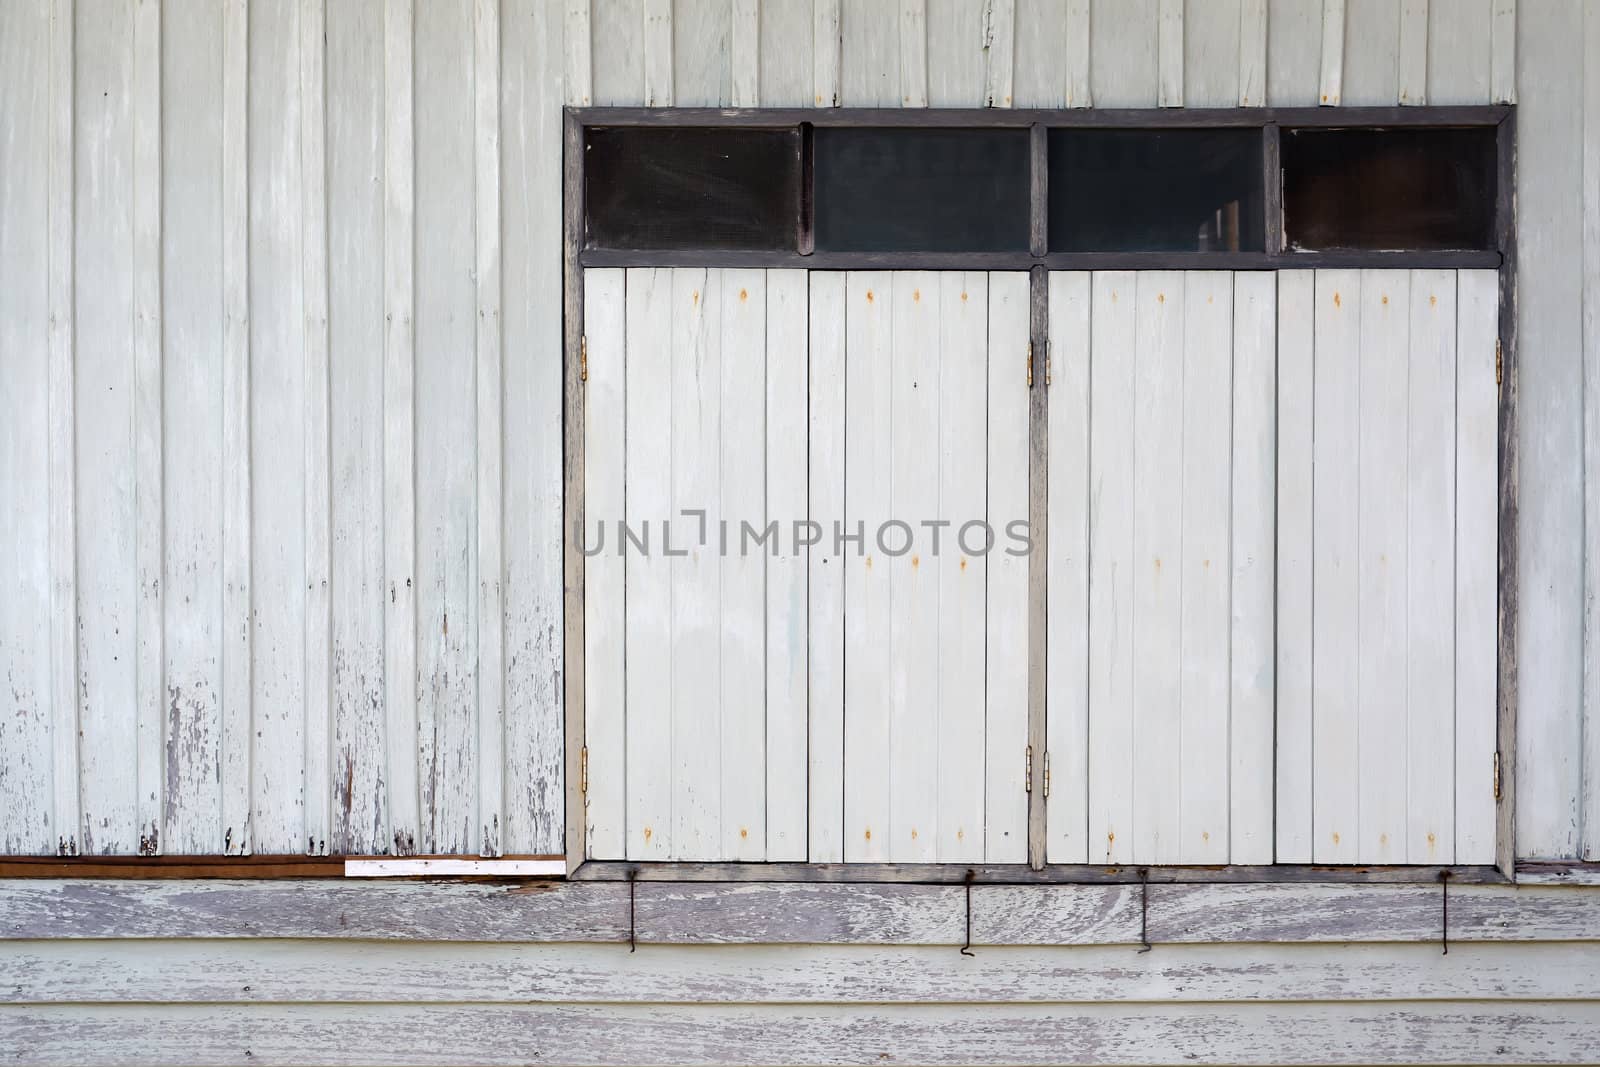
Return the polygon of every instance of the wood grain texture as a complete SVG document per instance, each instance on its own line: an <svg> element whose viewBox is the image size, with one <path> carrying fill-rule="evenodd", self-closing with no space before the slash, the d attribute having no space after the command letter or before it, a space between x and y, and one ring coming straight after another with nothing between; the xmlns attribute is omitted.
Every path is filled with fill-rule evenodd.
<svg viewBox="0 0 1600 1067"><path fill-rule="evenodd" d="M813 37L816 12L813 5L803 1L798 3L756 3L757 37L753 45L758 51L756 97L764 106L813 106L813 88L816 75ZM835 30L834 41L834 70L837 71L837 34Z"/></svg>
<svg viewBox="0 0 1600 1067"><path fill-rule="evenodd" d="M562 81L566 102L578 106L588 106L593 100L594 74L594 54L591 24L591 0L566 0L562 26L564 68Z"/></svg>
<svg viewBox="0 0 1600 1067"><path fill-rule="evenodd" d="M674 26L671 0L645 0L642 6L644 22L642 36L643 68L643 101L646 106L672 106L674 102Z"/></svg>
<svg viewBox="0 0 1600 1067"><path fill-rule="evenodd" d="M588 3L591 45L591 74L594 103L598 105L640 105L646 103L644 73L645 6L638 0L578 0Z"/></svg>
<svg viewBox="0 0 1600 1067"><path fill-rule="evenodd" d="M1272 106L1295 106L1316 105L1319 101L1322 42L1323 0L1269 0L1267 20L1267 103Z"/></svg>
<svg viewBox="0 0 1600 1067"><path fill-rule="evenodd" d="M731 102L733 73L732 20L738 5L729 0L671 0L671 31L669 39L672 95L669 103L679 106L726 106Z"/></svg>
<svg viewBox="0 0 1600 1067"><path fill-rule="evenodd" d="M1269 43L1269 0L1240 0L1239 35L1238 103L1240 107L1263 106L1267 101Z"/></svg>
<svg viewBox="0 0 1600 1067"><path fill-rule="evenodd" d="M1491 97L1494 102L1517 103L1518 35L1517 0L1492 0L1491 61Z"/></svg>
<svg viewBox="0 0 1600 1067"><path fill-rule="evenodd" d="M1158 105L1160 76L1158 60L1158 0L1091 0L1088 20L1089 89L1094 106L1105 108L1150 107Z"/></svg>
<svg viewBox="0 0 1600 1067"><path fill-rule="evenodd" d="M1341 103L1358 106L1396 105L1399 101L1401 26L1404 3L1393 0L1345 0L1346 12L1344 63Z"/></svg>
<svg viewBox="0 0 1600 1067"><path fill-rule="evenodd" d="M808 518L818 543L809 550L807 603L808 753L808 858L813 862L843 862L845 852L846 695L845 590L850 560L835 538L845 520L846 470L847 276L838 272L820 272L809 275L808 450Z"/></svg>
<svg viewBox="0 0 1600 1067"><path fill-rule="evenodd" d="M1198 4L1191 0L1178 20L1179 46L1182 51L1180 104L1192 107L1213 106L1232 107L1239 104L1242 90L1239 79L1244 58L1244 5L1237 0L1214 0L1210 3Z"/></svg>
<svg viewBox="0 0 1600 1067"><path fill-rule="evenodd" d="M1157 25L1158 107L1182 107L1185 101L1184 89L1185 49L1184 0L1158 0Z"/></svg>
<svg viewBox="0 0 1600 1067"><path fill-rule="evenodd" d="M985 71L984 105L991 107L1008 107L1012 106L1015 74L1016 16L1016 0L988 0L981 10L984 18L983 32Z"/></svg>
<svg viewBox="0 0 1600 1067"><path fill-rule="evenodd" d="M1397 54L1399 67L1397 94L1398 103L1405 105L1427 104L1427 70L1428 54L1429 0L1402 0Z"/></svg>
<svg viewBox="0 0 1600 1067"><path fill-rule="evenodd" d="M900 104L907 107L925 107L929 104L927 0L899 0L899 70Z"/></svg>
<svg viewBox="0 0 1600 1067"><path fill-rule="evenodd" d="M813 56L812 78L813 102L816 107L833 107L841 104L841 12L842 0L813 0L812 42Z"/></svg>
<svg viewBox="0 0 1600 1067"><path fill-rule="evenodd" d="M935 107L966 106L995 107L988 99L990 56L989 44L993 13L991 0L961 3L948 0L926 0L926 102Z"/></svg>
<svg viewBox="0 0 1600 1067"><path fill-rule="evenodd" d="M1319 87L1318 102L1325 106L1337 106L1341 104L1345 62L1346 18L1346 0L1323 0Z"/></svg>
<svg viewBox="0 0 1600 1067"><path fill-rule="evenodd" d="M1493 0L1427 0L1426 84L1427 104L1442 105L1476 102L1486 103L1491 100L1491 43L1493 24L1490 14Z"/></svg>
<svg viewBox="0 0 1600 1067"><path fill-rule="evenodd" d="M759 0L733 0L728 41L730 76L729 102L736 107L756 106L759 102L760 68L760 19Z"/></svg>
<svg viewBox="0 0 1600 1067"><path fill-rule="evenodd" d="M1585 8L1583 32L1587 59L1584 76L1583 129L1583 342L1585 357L1584 393L1585 521L1584 715L1585 769L1582 818L1586 833L1581 852L1584 860L1600 860L1600 661L1600 549L1600 370L1600 277L1600 61L1593 58L1600 53L1600 11Z"/></svg>

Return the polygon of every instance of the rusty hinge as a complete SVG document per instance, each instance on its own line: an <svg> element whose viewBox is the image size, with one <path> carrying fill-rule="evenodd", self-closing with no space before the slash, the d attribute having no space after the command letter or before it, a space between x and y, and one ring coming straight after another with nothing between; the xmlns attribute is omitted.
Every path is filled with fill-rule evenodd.
<svg viewBox="0 0 1600 1067"><path fill-rule="evenodd" d="M1026 383L1028 388L1032 389L1034 380L1033 365L1033 358L1034 350L1033 343L1030 341L1027 346L1026 371Z"/></svg>
<svg viewBox="0 0 1600 1067"><path fill-rule="evenodd" d="M588 784L588 756L587 747L585 746L581 749L580 758L580 793L586 796Z"/></svg>
<svg viewBox="0 0 1600 1067"><path fill-rule="evenodd" d="M586 382L588 377L587 360L587 343L586 334L580 338L580 380Z"/></svg>
<svg viewBox="0 0 1600 1067"><path fill-rule="evenodd" d="M1031 793L1032 789L1032 777L1033 755L1032 745L1026 746L1025 763L1025 792Z"/></svg>
<svg viewBox="0 0 1600 1067"><path fill-rule="evenodd" d="M1044 798L1048 799L1050 792L1051 775L1050 764L1050 752L1045 750L1043 760L1043 794Z"/></svg>
<svg viewBox="0 0 1600 1067"><path fill-rule="evenodd" d="M1501 756L1498 750L1493 754L1493 765L1492 782L1493 796L1496 801L1500 800L1502 795L1501 778Z"/></svg>
<svg viewBox="0 0 1600 1067"><path fill-rule="evenodd" d="M1045 366L1045 384L1047 388L1051 385L1052 379L1051 347L1048 340L1045 345L1044 368ZM1048 763L1048 753L1046 753L1046 759Z"/></svg>
<svg viewBox="0 0 1600 1067"><path fill-rule="evenodd" d="M1497 338L1495 352L1495 360L1496 382L1497 387L1502 384L1502 342Z"/></svg>

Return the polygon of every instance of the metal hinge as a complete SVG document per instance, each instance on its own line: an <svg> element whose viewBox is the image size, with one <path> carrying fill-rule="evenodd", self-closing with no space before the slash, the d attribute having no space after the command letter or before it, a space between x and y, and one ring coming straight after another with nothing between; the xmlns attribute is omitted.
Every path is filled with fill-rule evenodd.
<svg viewBox="0 0 1600 1067"><path fill-rule="evenodd" d="M1033 356L1034 352L1033 343L1030 341L1027 346L1026 375L1026 379L1027 387L1031 389L1033 386L1034 377L1033 370Z"/></svg>
<svg viewBox="0 0 1600 1067"><path fill-rule="evenodd" d="M1033 756L1032 745L1026 746L1025 767L1025 792L1031 793L1032 789L1032 774Z"/></svg>
<svg viewBox="0 0 1600 1067"><path fill-rule="evenodd" d="M1044 362L1045 366L1045 383L1046 387L1050 387L1052 380L1051 347L1046 341ZM1046 753L1046 759L1048 763L1048 753Z"/></svg>
<svg viewBox="0 0 1600 1067"><path fill-rule="evenodd" d="M1496 801L1500 800L1502 795L1501 778L1501 756L1498 750L1494 753L1493 760L1493 773L1492 780L1493 796Z"/></svg>
<svg viewBox="0 0 1600 1067"><path fill-rule="evenodd" d="M587 341L586 335L580 338L580 380L586 382L588 377L587 360Z"/></svg>
<svg viewBox="0 0 1600 1067"><path fill-rule="evenodd" d="M1498 388L1502 383L1502 342L1497 338L1495 353L1495 360L1496 382Z"/></svg>
<svg viewBox="0 0 1600 1067"><path fill-rule="evenodd" d="M581 749L580 758L580 793L586 795L588 784L588 754L587 747L585 746Z"/></svg>
<svg viewBox="0 0 1600 1067"><path fill-rule="evenodd" d="M1050 764L1050 754L1047 749L1044 754L1043 769L1043 794L1044 798L1048 799L1050 792L1051 775Z"/></svg>

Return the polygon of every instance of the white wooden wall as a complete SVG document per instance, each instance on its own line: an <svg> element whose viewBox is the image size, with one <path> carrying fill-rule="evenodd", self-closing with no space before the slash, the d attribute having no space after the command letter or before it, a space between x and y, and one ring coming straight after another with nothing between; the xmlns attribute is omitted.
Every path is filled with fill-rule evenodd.
<svg viewBox="0 0 1600 1067"><path fill-rule="evenodd" d="M0 717L0 847L7 851L230 851L393 850L395 834L421 849L555 851L562 837L559 461L559 105L565 103L1080 106L1519 102L1520 611L1518 853L1600 856L1600 479L1586 477L1600 444L1600 63L1600 10L1583 0L1220 0L1205 4L1152 0L474 0L17 0L0 7L0 561L0 661L13 711Z"/></svg>

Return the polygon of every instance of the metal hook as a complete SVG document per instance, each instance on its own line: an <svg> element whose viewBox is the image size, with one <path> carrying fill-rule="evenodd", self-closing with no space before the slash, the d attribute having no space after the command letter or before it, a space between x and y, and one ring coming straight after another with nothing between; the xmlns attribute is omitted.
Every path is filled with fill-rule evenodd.
<svg viewBox="0 0 1600 1067"><path fill-rule="evenodd" d="M630 868L627 873L630 890L629 925L629 939L630 953L636 952L636 889L638 872L638 868Z"/></svg>
<svg viewBox="0 0 1600 1067"><path fill-rule="evenodd" d="M971 949L972 941L972 889L975 878L975 870L968 869L965 879L966 917L965 927L966 931L965 942L959 953L970 958L976 955Z"/></svg>
<svg viewBox="0 0 1600 1067"><path fill-rule="evenodd" d="M1148 868L1140 868L1141 890L1141 927L1140 942L1142 947L1137 951L1141 954L1151 951L1153 947L1148 938L1148 902L1149 872Z"/></svg>
<svg viewBox="0 0 1600 1067"><path fill-rule="evenodd" d="M1452 872L1446 868L1439 871L1438 877L1441 887L1441 935L1442 955L1447 955L1449 951L1448 930L1448 888L1449 880L1452 876Z"/></svg>

